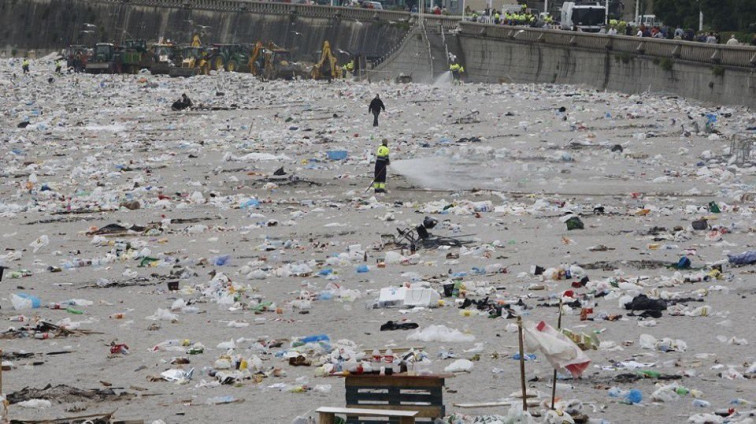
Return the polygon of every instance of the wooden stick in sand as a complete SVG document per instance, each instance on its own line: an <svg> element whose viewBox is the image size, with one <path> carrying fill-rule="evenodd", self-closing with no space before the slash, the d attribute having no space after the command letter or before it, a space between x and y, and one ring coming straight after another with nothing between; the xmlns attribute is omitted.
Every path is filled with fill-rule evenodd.
<svg viewBox="0 0 756 424"><path fill-rule="evenodd" d="M523 338L522 317L518 316L517 318L519 346L520 360L520 369L521 385L523 405L523 411L527 411L527 398L525 376L525 360L524 353Z"/></svg>
<svg viewBox="0 0 756 424"><path fill-rule="evenodd" d="M553 375L552 388L552 392L551 409L554 410L555 408L555 398L557 379L557 369L554 369ZM562 312L562 300L560 297L559 308L558 323L557 330L561 330Z"/></svg>

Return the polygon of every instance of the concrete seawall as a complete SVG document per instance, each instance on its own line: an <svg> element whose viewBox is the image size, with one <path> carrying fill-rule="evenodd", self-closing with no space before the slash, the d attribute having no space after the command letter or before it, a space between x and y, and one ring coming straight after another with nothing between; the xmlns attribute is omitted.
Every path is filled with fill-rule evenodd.
<svg viewBox="0 0 756 424"><path fill-rule="evenodd" d="M153 41L163 37L181 43L188 43L195 31L201 32L205 43L247 43L272 41L291 50L296 59L311 59L325 40L329 40L334 48L373 57L381 57L401 40L410 28L410 14L383 12L379 14L367 9L334 8L322 6L302 6L279 3L261 3L225 0L4 0L0 4L0 47L7 57L14 51L19 54L29 50L45 50L59 49L71 44L92 44L103 41L118 42L131 38L140 38Z"/></svg>
<svg viewBox="0 0 756 424"><path fill-rule="evenodd" d="M749 47L736 47L676 41L639 39L632 37L614 37L595 34L581 34L558 31L497 27L462 22L462 31L458 34L469 80L477 82L551 83L584 84L600 89L631 93L655 92L685 97L718 104L743 105L756 108L756 49Z"/></svg>

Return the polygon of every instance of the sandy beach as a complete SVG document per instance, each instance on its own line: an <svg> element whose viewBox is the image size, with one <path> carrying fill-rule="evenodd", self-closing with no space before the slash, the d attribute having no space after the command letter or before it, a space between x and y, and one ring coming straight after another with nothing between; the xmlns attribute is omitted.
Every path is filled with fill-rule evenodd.
<svg viewBox="0 0 756 424"><path fill-rule="evenodd" d="M691 416L735 408L729 422L753 422L754 382L754 265L731 267L726 256L754 250L756 166L733 161L731 141L755 135L756 114L746 109L717 107L677 98L600 92L582 87L538 85L373 84L348 81L259 81L251 75L230 73L182 79L148 75L52 75L52 61L33 60L31 75L21 76L19 60L0 62L0 247L0 265L4 266L0 312L3 331L45 321L72 331L40 340L33 331L3 332L3 393L62 384L81 389L114 389L105 401L82 398L53 399L49 408L9 406L12 419L41 419L117 411L115 418L173 423L235 422L287 424L321 406L345 406L344 381L341 376L320 376L321 365L342 353L415 347L425 353L432 373L440 373L457 359L474 359L472 370L447 379L444 394L448 422L474 422L463 416L506 415L509 407L459 408L456 404L510 400L520 386L515 319L458 307L458 299L443 296L443 285L461 279L467 298L514 306L526 321L557 323L559 299L581 301L594 312L581 322L579 308L564 307L563 327L599 338L598 349L585 351L592 363L579 380L561 372L557 396L598 423L687 422ZM419 225L427 215L440 222L430 233L470 242L461 247L407 249L381 245L382 236ZM440 293L443 305L417 308L375 307L381 288L421 284ZM474 336L474 342L408 341L414 330L379 331L388 320L443 326ZM540 352L526 364L527 386L549 400L553 369ZM372 193L374 152L385 137L392 153L386 195ZM335 355L322 346L305 355L312 365L292 367L287 359L297 338L326 334ZM630 317L622 302L639 294L668 300L659 318ZM607 393L611 387L640 390L643 401L628 406ZM663 385L675 383L689 390L663 403L651 396ZM376 129L366 109L377 93L387 106ZM37 296L41 308L14 310L12 294ZM671 379L615 380L640 370L655 371ZM174 113L169 106L185 92L197 108ZM683 341L643 348L642 335ZM182 382L166 381L164 371L194 369ZM585 228L568 231L563 216L578 215ZM237 373L222 367L237 358L245 359L248 369ZM378 267L390 251L402 255L400 262ZM689 258L692 269L672 269L683 256ZM559 267L576 275L552 280ZM706 218L706 230L693 230L692 222ZM334 151L346 151L346 160L328 160ZM530 272L535 264L547 270L540 276ZM217 372L233 375L225 385ZM178 291L168 291L168 283L178 281Z"/></svg>

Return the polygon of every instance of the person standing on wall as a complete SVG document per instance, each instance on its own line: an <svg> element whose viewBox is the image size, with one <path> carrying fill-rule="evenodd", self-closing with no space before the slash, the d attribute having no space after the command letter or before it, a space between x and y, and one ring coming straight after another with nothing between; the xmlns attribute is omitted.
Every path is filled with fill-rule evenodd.
<svg viewBox="0 0 756 424"><path fill-rule="evenodd" d="M371 102L369 106L369 113L372 113L374 117L373 124L374 128L378 126L378 117L382 109L385 111L385 107L378 94Z"/></svg>
<svg viewBox="0 0 756 424"><path fill-rule="evenodd" d="M373 187L375 193L385 193L387 172L387 168L390 163L389 155L388 140L384 138L376 153L376 160L374 174Z"/></svg>

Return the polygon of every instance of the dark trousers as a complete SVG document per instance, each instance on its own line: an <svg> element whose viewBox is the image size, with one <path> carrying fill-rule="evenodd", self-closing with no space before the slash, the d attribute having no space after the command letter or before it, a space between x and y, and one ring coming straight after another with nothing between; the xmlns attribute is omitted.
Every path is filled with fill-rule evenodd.
<svg viewBox="0 0 756 424"><path fill-rule="evenodd" d="M380 113L380 111L378 110L376 110L372 112L374 117L373 125L374 127L378 126L378 117Z"/></svg>
<svg viewBox="0 0 756 424"><path fill-rule="evenodd" d="M387 174L387 161L383 160L377 160L375 164L373 188L378 192L385 192L385 186Z"/></svg>
<svg viewBox="0 0 756 424"><path fill-rule="evenodd" d="M387 175L387 166L386 161L378 160L375 164L374 177L374 181L380 183L385 183Z"/></svg>

